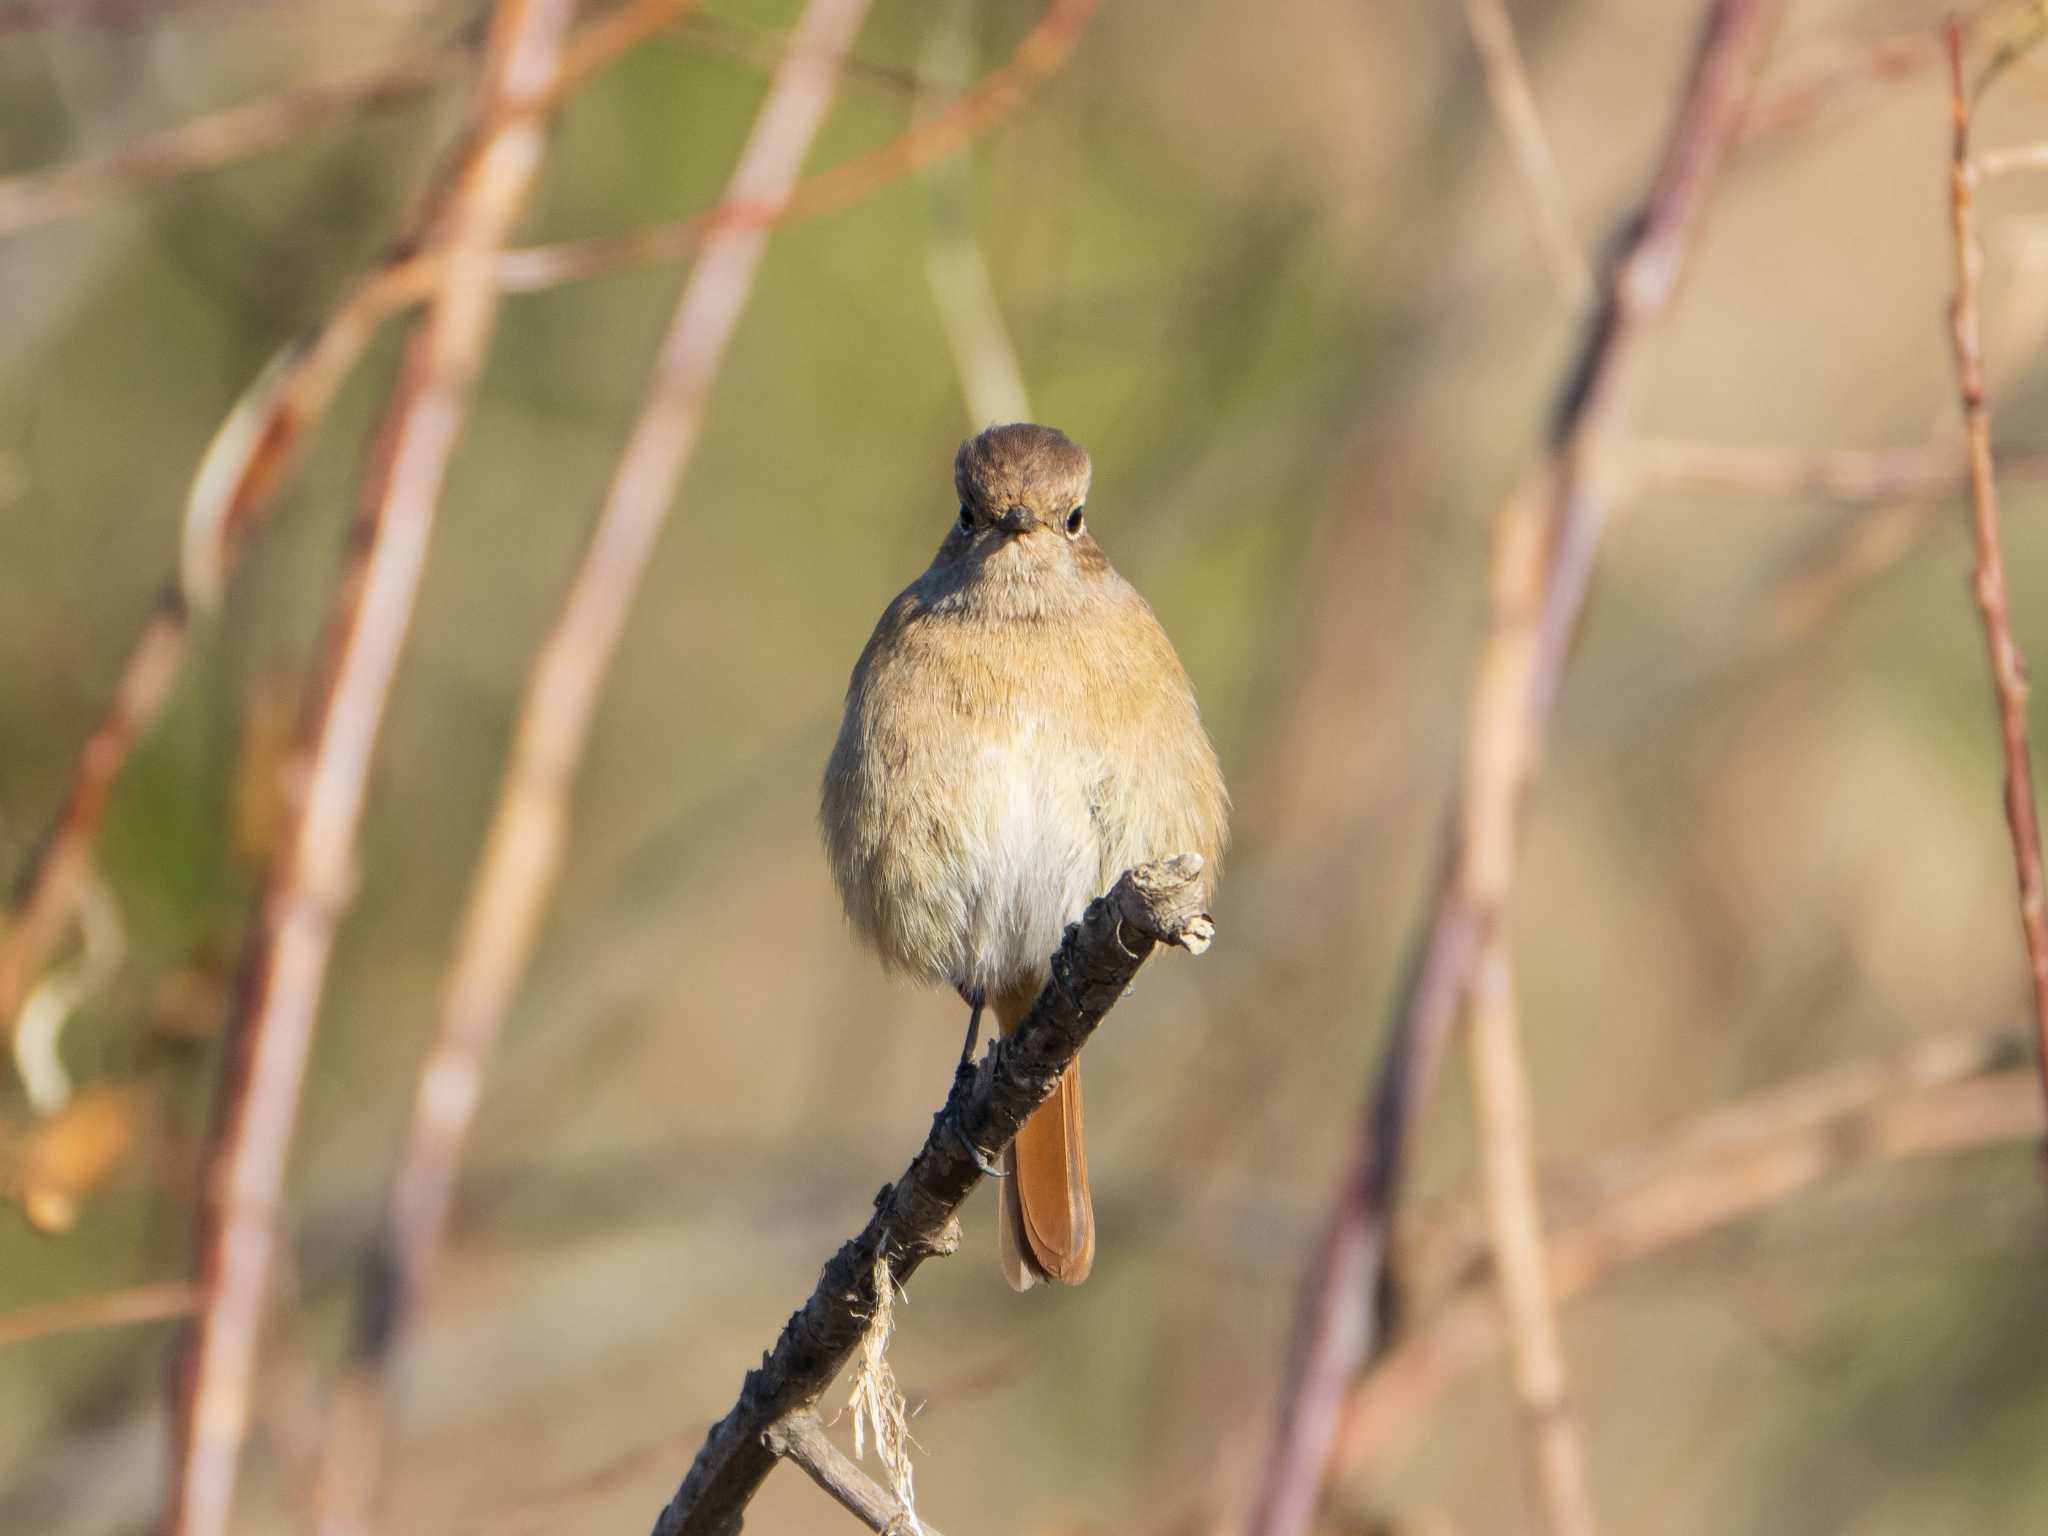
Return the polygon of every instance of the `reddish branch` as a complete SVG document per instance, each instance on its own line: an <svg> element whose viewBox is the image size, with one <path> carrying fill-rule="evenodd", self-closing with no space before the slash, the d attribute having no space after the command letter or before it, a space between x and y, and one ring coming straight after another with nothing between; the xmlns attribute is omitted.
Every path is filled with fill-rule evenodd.
<svg viewBox="0 0 2048 1536"><path fill-rule="evenodd" d="M1501 918L1523 790L1534 765L1565 658L1585 597L1611 490L1602 478L1646 329L1667 306L1707 198L1734 134L1779 7L1773 0L1716 0L1708 8L1690 76L1648 193L1617 236L1551 423L1544 455L1506 505L1496 537L1494 617L1476 681L1463 796L1440 862L1428 926L1413 948L1377 1079L1325 1241L1308 1279L1272 1442L1249 1526L1256 1536L1301 1536L1314 1521L1343 1396L1378 1345L1377 1306L1407 1153L1478 955Z"/></svg>
<svg viewBox="0 0 2048 1536"><path fill-rule="evenodd" d="M110 198L124 196L245 159L293 142L318 125L350 112L361 114L387 110L412 102L451 76L466 54L452 51L406 60L365 78L308 86L273 98L222 109L98 155L0 179L0 234L86 212Z"/></svg>
<svg viewBox="0 0 2048 1536"><path fill-rule="evenodd" d="M1054 0L1008 60L944 110L874 150L798 183L783 196L727 201L675 221L616 236L561 243L507 253L500 267L501 281L513 292L547 288L627 266L687 256L712 230L756 228L843 208L961 148L1021 102L1029 90L1064 66L1095 8L1096 0Z"/></svg>
<svg viewBox="0 0 2048 1536"><path fill-rule="evenodd" d="M383 1483L392 1379L439 1252L457 1173L497 1039L526 964L565 846L573 781L581 763L597 696L699 431L714 380L751 290L769 232L754 226L712 232L681 295L641 411L574 582L529 679L506 772L470 894L433 1041L422 1068L387 1216L365 1278L353 1359L338 1398L317 1497L320 1530L339 1534L366 1528ZM810 0L730 180L729 203L785 198L829 108L841 59L867 13L867 0Z"/></svg>
<svg viewBox="0 0 2048 1536"><path fill-rule="evenodd" d="M198 1287L187 1281L175 1281L141 1285L126 1289L28 1307L0 1315L0 1347L23 1343L56 1334L119 1325L180 1318L190 1315L198 1301Z"/></svg>
<svg viewBox="0 0 2048 1536"><path fill-rule="evenodd" d="M1877 87L1897 83L1939 66L1944 54L1942 27L1925 25L1878 37L1841 39L1814 50L1804 61L1791 64L1782 77L1761 83L1745 112L1737 140L1742 148L1807 130L1851 102L1869 96ZM1967 34L1976 32L2000 14L2015 9L2014 0L1988 0L1969 9L1959 22Z"/></svg>
<svg viewBox="0 0 2048 1536"><path fill-rule="evenodd" d="M442 482L498 306L491 267L538 167L545 141L540 119L503 110L531 98L550 81L573 0L499 0L474 121L498 126L467 138L429 237L443 256L425 320L409 344L370 462L352 552L335 598L302 729L304 788L288 816L257 910L233 1012L199 1238L201 1309L178 1372L173 1480L164 1528L172 1536L219 1536L226 1526L247 1426L260 1320L276 1243L284 1174L332 938L351 886L354 841L379 726L416 597Z"/></svg>
<svg viewBox="0 0 2048 1536"><path fill-rule="evenodd" d="M58 817L31 867L20 903L0 933L0 1040L8 1038L36 979L67 930L90 873L93 841L117 774L136 741L160 711L176 679L187 647L189 612L175 584L159 597L104 714L88 736Z"/></svg>
<svg viewBox="0 0 2048 1536"><path fill-rule="evenodd" d="M1995 692L2004 757L2004 804L2018 884L2020 919L2031 978L2037 1048L2044 1093L2048 1096L2048 909L2026 721L2028 685L2025 661L2011 630L1981 340L1980 285L1983 258L1975 224L1974 175L1970 159L1971 108L1965 85L1962 30L1952 23L1948 32L1952 126L1949 188L1955 279L1951 331L1967 449L1976 558L1972 584L1982 622Z"/></svg>

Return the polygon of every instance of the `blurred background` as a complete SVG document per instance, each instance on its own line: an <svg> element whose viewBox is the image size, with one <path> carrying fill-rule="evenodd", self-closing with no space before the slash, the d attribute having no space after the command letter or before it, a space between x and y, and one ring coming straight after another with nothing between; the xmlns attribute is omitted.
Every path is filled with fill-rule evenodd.
<svg viewBox="0 0 2048 1536"><path fill-rule="evenodd" d="M1100 1257L1086 1287L1014 1297L997 1275L990 1196L969 1206L964 1254L916 1277L891 1355L915 1417L920 1511L951 1532L1200 1531L1246 1498L1282 1368L1290 1315L1344 1161L1456 774L1495 512L1538 439L1578 324L1516 175L1460 7L1412 0L1249 7L1126 0L1091 17L1068 64L952 162L776 232L597 717L564 871L492 1075L402 1405L388 1528L449 1533L644 1530L792 1306L922 1138L958 1050L958 1001L884 976L844 927L814 832L815 791L850 667L884 603L925 565L954 512L949 457L976 420L933 273L979 263L1034 412L1092 450L1096 538L1153 603L1194 679L1235 795L1235 840L1209 956L1157 960L1087 1053ZM1802 0L1791 6L1672 315L1647 345L1620 504L1531 809L1513 925L1543 1167L1564 1171L1782 1082L1947 1031L2019 1031L2027 995L1962 503L1845 494L1795 473L1838 449L1955 463L1942 8L1914 0ZM7 0L0 8L0 160L10 176L85 160L227 107L390 71L412 82L223 167L31 209L0 204L0 876L21 877L177 551L186 489L212 434L277 349L328 313L401 231L462 120L484 10L421 0ZM2014 1140L1940 1158L1870 1162L1610 1277L1562 1318L1598 1503L1617 1532L2012 1532L2048 1523L2048 1344L2038 1324L2045 1228L2037 1151ZM459 448L381 746L307 1088L237 1529L298 1530L362 1247L376 1224L524 680L589 530L686 268L668 262L508 299ZM402 325L389 325L341 391L118 786L99 845L87 987L60 1045L77 1093L61 1148L12 1075L0 1093L0 1314L186 1275L226 994L276 811L276 762L308 670ZM517 243L629 229L715 200L799 8L792 0L714 0L589 82L562 107ZM44 1332L0 1359L0 1530L85 1536L148 1529L161 1499L174 1321ZM1512 0L1575 245L1594 254L1644 184L1693 47L1695 0ZM1339 1483L1334 1530L1513 1531L1526 1502L1505 1371L1495 1358ZM872 148L1007 56L1042 13L1017 0L879 1L847 62L812 168ZM2001 452L2048 450L2048 187L2016 177L1985 190L1987 339ZM1453 1052L1416 1170L1416 1228L1467 1206L1473 1185L1469 1092ZM2048 657L2048 506L2023 473L2005 484L2016 638ZM2048 52L2019 64L1984 109L1983 144L2048 137ZM750 1531L853 1528L789 1472L755 1504ZM2020 5L1986 18L1974 56L2026 28Z"/></svg>

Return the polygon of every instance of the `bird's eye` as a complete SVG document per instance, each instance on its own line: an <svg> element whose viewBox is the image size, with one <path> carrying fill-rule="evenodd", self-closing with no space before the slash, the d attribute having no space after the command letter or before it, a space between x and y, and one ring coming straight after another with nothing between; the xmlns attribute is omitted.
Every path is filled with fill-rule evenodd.
<svg viewBox="0 0 2048 1536"><path fill-rule="evenodd" d="M1065 531L1069 538L1077 537L1082 531L1084 524L1084 506L1078 506L1069 513L1065 523Z"/></svg>
<svg viewBox="0 0 2048 1536"><path fill-rule="evenodd" d="M970 531L973 526L973 515L971 509L967 503L963 502L960 506L958 520L960 528L964 531Z"/></svg>

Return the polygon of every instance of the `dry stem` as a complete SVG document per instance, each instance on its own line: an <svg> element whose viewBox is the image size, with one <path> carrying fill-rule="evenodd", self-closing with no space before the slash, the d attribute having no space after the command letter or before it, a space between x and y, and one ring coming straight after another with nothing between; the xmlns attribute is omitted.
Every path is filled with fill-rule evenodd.
<svg viewBox="0 0 2048 1536"><path fill-rule="evenodd" d="M469 137L431 239L445 254L426 319L408 347L367 474L355 543L333 606L300 743L307 766L302 798L289 815L252 929L233 1017L199 1240L202 1307L179 1371L172 1490L164 1526L171 1536L219 1536L226 1526L250 1412L250 1390L287 1159L332 938L351 885L355 833L384 706L409 624L445 470L498 307L491 266L539 164L545 140L539 119L503 111L546 87L572 7L571 0L499 0L475 117L498 127Z"/></svg>
<svg viewBox="0 0 2048 1536"><path fill-rule="evenodd" d="M1961 449L1933 444L1893 449L1813 449L1668 439L1639 439L1627 445L1621 460L1630 499L1669 489L1699 489L1723 493L1833 502L1850 507L1961 495L1969 488L1969 465ZM2009 455L1999 466L2006 479L2048 479L2048 454Z"/></svg>
<svg viewBox="0 0 2048 1536"><path fill-rule="evenodd" d="M1129 871L1070 928L1052 960L1050 979L1017 1030L956 1079L920 1150L903 1174L877 1196L875 1216L825 1266L815 1290L789 1320L759 1368L747 1373L737 1404L712 1430L674 1497L656 1522L654 1536L722 1536L737 1529L743 1512L778 1460L763 1436L792 1414L812 1409L860 1344L877 1301L878 1253L893 1284L902 1286L926 1258L956 1251L959 1241L958 1210L982 1178L982 1169L1010 1143L1024 1119L1044 1101L1156 944L1176 944L1199 954L1214 933L1202 910L1201 859L1186 854Z"/></svg>
<svg viewBox="0 0 2048 1536"><path fill-rule="evenodd" d="M909 1532L921 1532L923 1536L941 1536L932 1524L917 1519L897 1497L879 1486L831 1443L817 1414L806 1411L790 1415L763 1432L763 1443L771 1452L796 1464L825 1492L877 1536L903 1536Z"/></svg>
<svg viewBox="0 0 2048 1536"><path fill-rule="evenodd" d="M1761 82L1745 114L1737 136L1740 148L1806 131L1854 97L1869 95L1874 87L1896 83L1939 65L1944 53L1942 31L1939 25L1926 25L1872 38L1847 38L1819 46L1803 61L1794 60L1782 78ZM1975 33L2002 12L2015 9L2015 0L1986 0L1968 10L1960 20L1967 33Z"/></svg>
<svg viewBox="0 0 2048 1536"><path fill-rule="evenodd" d="M321 1529L341 1533L364 1527L381 1481L391 1375L437 1258L457 1172L495 1044L523 972L563 853L571 787L583 755L596 698L695 442L713 382L751 289L769 232L756 226L714 232L682 293L645 400L579 571L534 667L445 989L435 1037L421 1071L386 1221L365 1277L354 1360L338 1401L322 1479ZM785 198L822 122L836 83L836 67L866 14L868 0L811 0L730 181L726 201L741 204Z"/></svg>
<svg viewBox="0 0 2048 1536"><path fill-rule="evenodd" d="M1667 305L1703 207L1737 124L1778 10L1775 0L1716 0L1707 11L1690 78L1642 207L1622 227L1551 424L1544 457L1506 506L1496 538L1494 618L1476 682L1463 800L1441 862L1428 927L1415 945L1376 1084L1323 1247L1309 1277L1273 1440L1250 1522L1256 1536L1302 1536L1314 1519L1341 1402L1353 1378L1374 1352L1377 1302L1413 1119L1425 1109L1454 1012L1505 900L1522 790L1531 771L1590 576L1611 489L1602 477L1644 331Z"/></svg>
<svg viewBox="0 0 2048 1536"><path fill-rule="evenodd" d="M682 18L692 7L696 0L633 0L580 29L565 49L553 80L531 109L545 114L639 45Z"/></svg>
<svg viewBox="0 0 2048 1536"><path fill-rule="evenodd" d="M1569 1401L1564 1360L1546 1267L1541 1215L1534 1176L1529 1094L1520 1046L1511 966L1503 936L1498 931L1478 967L1468 1025L1487 1210L1498 1293L1511 1338L1513 1374L1542 1528L1553 1536L1588 1536L1597 1528L1582 1444Z"/></svg>
<svg viewBox="0 0 2048 1536"><path fill-rule="evenodd" d="M1010 58L943 111L872 151L802 181L782 197L723 203L683 218L620 235L567 242L507 253L500 265L500 281L513 292L543 289L625 267L687 255L714 229L755 228L846 207L877 189L955 152L1020 103L1029 89L1064 66L1097 0L1054 0Z"/></svg>
<svg viewBox="0 0 2048 1536"><path fill-rule="evenodd" d="M1480 61L1490 104L1513 161L1553 279L1562 297L1575 307L1587 302L1593 291L1592 273L1573 233L1561 178L1537 107L1504 0L1462 0L1468 29Z"/></svg>
<svg viewBox="0 0 2048 1536"><path fill-rule="evenodd" d="M2032 984L2037 1051L2044 1092L2048 1096L2048 908L2026 723L2027 666L2011 631L1982 351L1979 291L1983 259L1975 225L1974 180L1968 152L1972 110L1966 93L1961 28L1952 23L1948 33L1951 85L1952 144L1950 202L1956 288L1951 310L1953 347L1967 445L1976 558L1972 585L1980 612L1997 701L2005 768L2004 803L2017 879L2020 917Z"/></svg>
<svg viewBox="0 0 2048 1536"><path fill-rule="evenodd" d="M986 261L972 231L966 165L956 158L934 163L925 173L930 228L925 267L973 426L1032 419L1023 372L996 297ZM922 59L919 105L929 87L958 96L968 77L976 0L948 0L932 24Z"/></svg>
<svg viewBox="0 0 2048 1536"><path fill-rule="evenodd" d="M161 594L103 716L86 741L59 816L30 871L20 904L0 935L0 1038L10 1035L35 980L66 931L91 874L93 837L104 814L114 778L142 730L152 721L170 692L186 649L187 609L175 588Z"/></svg>
<svg viewBox="0 0 2048 1536"><path fill-rule="evenodd" d="M150 1284L18 1309L0 1316L0 1348L57 1334L118 1325L182 1318L191 1314L198 1302L199 1288L189 1280Z"/></svg>
<svg viewBox="0 0 2048 1536"><path fill-rule="evenodd" d="M1765 1102L1718 1111L1662 1147L1611 1155L1567 1180L1602 1191L1595 1206L1549 1235L1548 1287L1559 1301L1578 1296L1619 1268L1795 1195L1821 1182L1885 1161L1986 1146L2040 1134L2043 1110L2029 1071L1995 1071L2005 1051L1989 1050L1965 1077L1923 1071L1917 1046L1898 1064L1839 1071L1767 1096ZM1489 1275L1484 1271L1468 1275L1353 1390L1333 1457L1332 1476L1386 1454L1421 1423L1433 1404L1501 1344L1507 1327Z"/></svg>
<svg viewBox="0 0 2048 1536"><path fill-rule="evenodd" d="M240 161L292 142L321 123L349 112L376 112L404 105L451 77L467 52L453 50L401 61L363 78L319 84L201 116L101 154L0 179L0 234L89 212L105 201Z"/></svg>

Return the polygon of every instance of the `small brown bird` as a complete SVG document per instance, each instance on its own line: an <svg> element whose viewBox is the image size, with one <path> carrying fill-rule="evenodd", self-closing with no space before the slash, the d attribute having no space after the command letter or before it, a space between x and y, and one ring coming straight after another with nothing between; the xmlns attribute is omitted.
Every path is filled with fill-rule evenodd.
<svg viewBox="0 0 2048 1536"><path fill-rule="evenodd" d="M1181 852L1200 853L1213 883L1226 837L1227 794L1185 670L1149 606L1114 569L1089 534L1083 511L1092 473L1087 453L1060 432L1040 425L993 426L961 446L954 464L959 512L929 568L888 606L852 673L841 731L825 773L820 817L833 874L854 927L892 969L956 987L971 1007L967 1053L972 1056L982 1003L992 1004L1003 1033L1015 1029L1043 984L1064 928L1128 867ZM1091 1269L1095 1243L1077 1066L1026 1123L1009 1154L1001 1234L1004 1275L1020 1291L1042 1278L1078 1284Z"/></svg>

